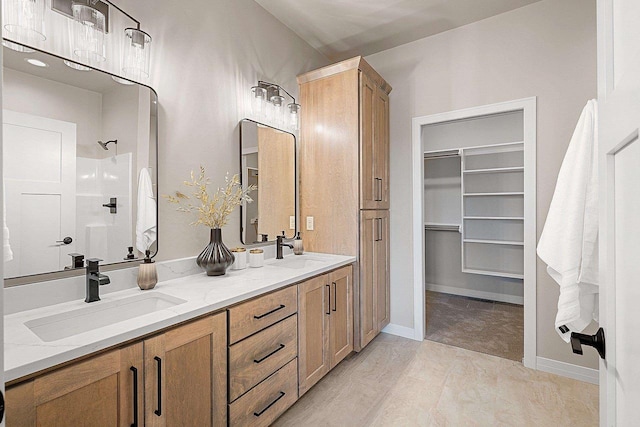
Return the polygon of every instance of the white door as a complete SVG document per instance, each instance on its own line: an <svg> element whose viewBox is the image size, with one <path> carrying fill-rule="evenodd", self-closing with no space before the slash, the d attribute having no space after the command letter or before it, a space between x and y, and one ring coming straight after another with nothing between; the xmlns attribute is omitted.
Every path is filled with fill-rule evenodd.
<svg viewBox="0 0 640 427"><path fill-rule="evenodd" d="M601 426L637 426L640 419L640 319L637 312L640 301L640 211L640 51L640 3L636 0L601 0L598 4L599 87L599 150L601 218L600 233L601 265L602 272L601 279L600 322L606 333L606 360L600 363Z"/></svg>
<svg viewBox="0 0 640 427"><path fill-rule="evenodd" d="M68 244L61 242L67 237L75 240L76 226L76 205L75 201L76 187L76 124L5 110L3 114L3 169L6 210L6 221L10 237L9 242L14 258L5 263L4 277L15 277L61 270L70 263L69 253L75 252L75 241Z"/></svg>

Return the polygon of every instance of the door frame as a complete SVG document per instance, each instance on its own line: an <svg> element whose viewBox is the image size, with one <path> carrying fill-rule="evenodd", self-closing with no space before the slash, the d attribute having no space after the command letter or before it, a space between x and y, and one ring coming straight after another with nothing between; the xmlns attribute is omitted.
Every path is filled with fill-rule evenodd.
<svg viewBox="0 0 640 427"><path fill-rule="evenodd" d="M475 107L431 115L412 118L412 222L413 246L414 314L415 340L423 340L426 329L425 290L425 274L424 269L425 247L423 208L423 186L424 166L421 133L422 126L495 114L523 111L524 117L524 219L524 357L523 362L526 367L536 369L536 287L536 254L537 236L536 213L536 149L537 97L531 97L522 99Z"/></svg>

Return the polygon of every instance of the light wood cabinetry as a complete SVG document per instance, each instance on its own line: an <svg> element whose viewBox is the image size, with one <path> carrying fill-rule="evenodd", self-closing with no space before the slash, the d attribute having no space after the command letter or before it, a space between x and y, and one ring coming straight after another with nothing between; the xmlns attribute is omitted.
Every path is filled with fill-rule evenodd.
<svg viewBox="0 0 640 427"><path fill-rule="evenodd" d="M169 330L149 339L78 362L7 389L7 425L20 427L35 426L144 426L205 425L222 426L227 424L226 407L227 372L226 365L226 313L220 313Z"/></svg>
<svg viewBox="0 0 640 427"><path fill-rule="evenodd" d="M389 209L389 94L392 88L363 58L358 57L298 76L302 105L300 155L300 205L302 224L309 216L314 217L314 230L303 230L306 250L312 251L359 256L356 268L364 269L363 273L355 272L354 295L355 330L354 347L357 351L368 344L388 321L388 259L383 261L387 271L374 272L378 267L368 264L374 260L370 238L362 236L361 212L372 210L380 211ZM375 257L389 254L388 236L375 245ZM380 298L379 313L374 313L374 298ZM381 224L376 226L388 227L388 211ZM387 279L373 282L386 273ZM378 289L378 285L387 287ZM378 246L387 245L384 249Z"/></svg>
<svg viewBox="0 0 640 427"><path fill-rule="evenodd" d="M49 426L118 426L125 427L143 425L143 347L141 342L124 348L111 351L38 377L33 380L20 384L7 390L7 426L16 427Z"/></svg>
<svg viewBox="0 0 640 427"><path fill-rule="evenodd" d="M389 323L390 318L389 283L389 213L385 210L361 212L361 231L360 296L360 334L363 348Z"/></svg>
<svg viewBox="0 0 640 427"><path fill-rule="evenodd" d="M353 305L352 266L347 266L323 276L308 280L298 285L299 305L299 389L300 397L349 354L353 351Z"/></svg>
<svg viewBox="0 0 640 427"><path fill-rule="evenodd" d="M145 414L146 426L165 426L186 425L219 426L226 425L227 370L226 339L226 313L219 313L173 329L144 341L145 357Z"/></svg>

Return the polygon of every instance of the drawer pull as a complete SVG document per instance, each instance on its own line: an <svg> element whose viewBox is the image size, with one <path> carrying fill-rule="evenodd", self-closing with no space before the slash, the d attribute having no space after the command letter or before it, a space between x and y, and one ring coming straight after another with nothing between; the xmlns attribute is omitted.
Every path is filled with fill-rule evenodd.
<svg viewBox="0 0 640 427"><path fill-rule="evenodd" d="M285 346L284 344L280 344L279 347L274 350L268 354L261 358L257 360L254 359L254 363L256 363L258 364L265 360L276 353L285 348Z"/></svg>
<svg viewBox="0 0 640 427"><path fill-rule="evenodd" d="M285 392L280 391L279 394L280 395L267 406L265 408L258 412L254 412L254 416L258 417L260 416L266 411L283 397L285 396Z"/></svg>
<svg viewBox="0 0 640 427"><path fill-rule="evenodd" d="M285 305L281 304L280 306L268 312L261 315L257 316L254 315L254 319L259 319L263 318L280 310L285 308Z"/></svg>

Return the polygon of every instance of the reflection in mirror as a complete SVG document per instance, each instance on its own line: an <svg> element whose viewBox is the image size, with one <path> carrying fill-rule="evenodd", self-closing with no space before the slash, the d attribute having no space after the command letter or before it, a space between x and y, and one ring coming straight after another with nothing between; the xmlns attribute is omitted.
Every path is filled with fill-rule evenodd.
<svg viewBox="0 0 640 427"><path fill-rule="evenodd" d="M251 194L255 203L243 204L241 211L241 240L245 244L273 241L284 231L288 237L294 237L296 228L296 143L294 135L244 118L240 125L242 186L256 185L258 189Z"/></svg>
<svg viewBox="0 0 640 427"><path fill-rule="evenodd" d="M6 208L4 229L5 277L12 278L82 267L81 258L73 254L102 259L102 264L115 263L140 258L148 246L155 255L157 251L157 208L155 199L157 178L157 97L151 88L135 84L125 85L117 83L109 74L100 71L72 68L61 59L41 52L25 54L4 48L3 54L3 168ZM42 66L35 66L26 59L40 61Z"/></svg>

